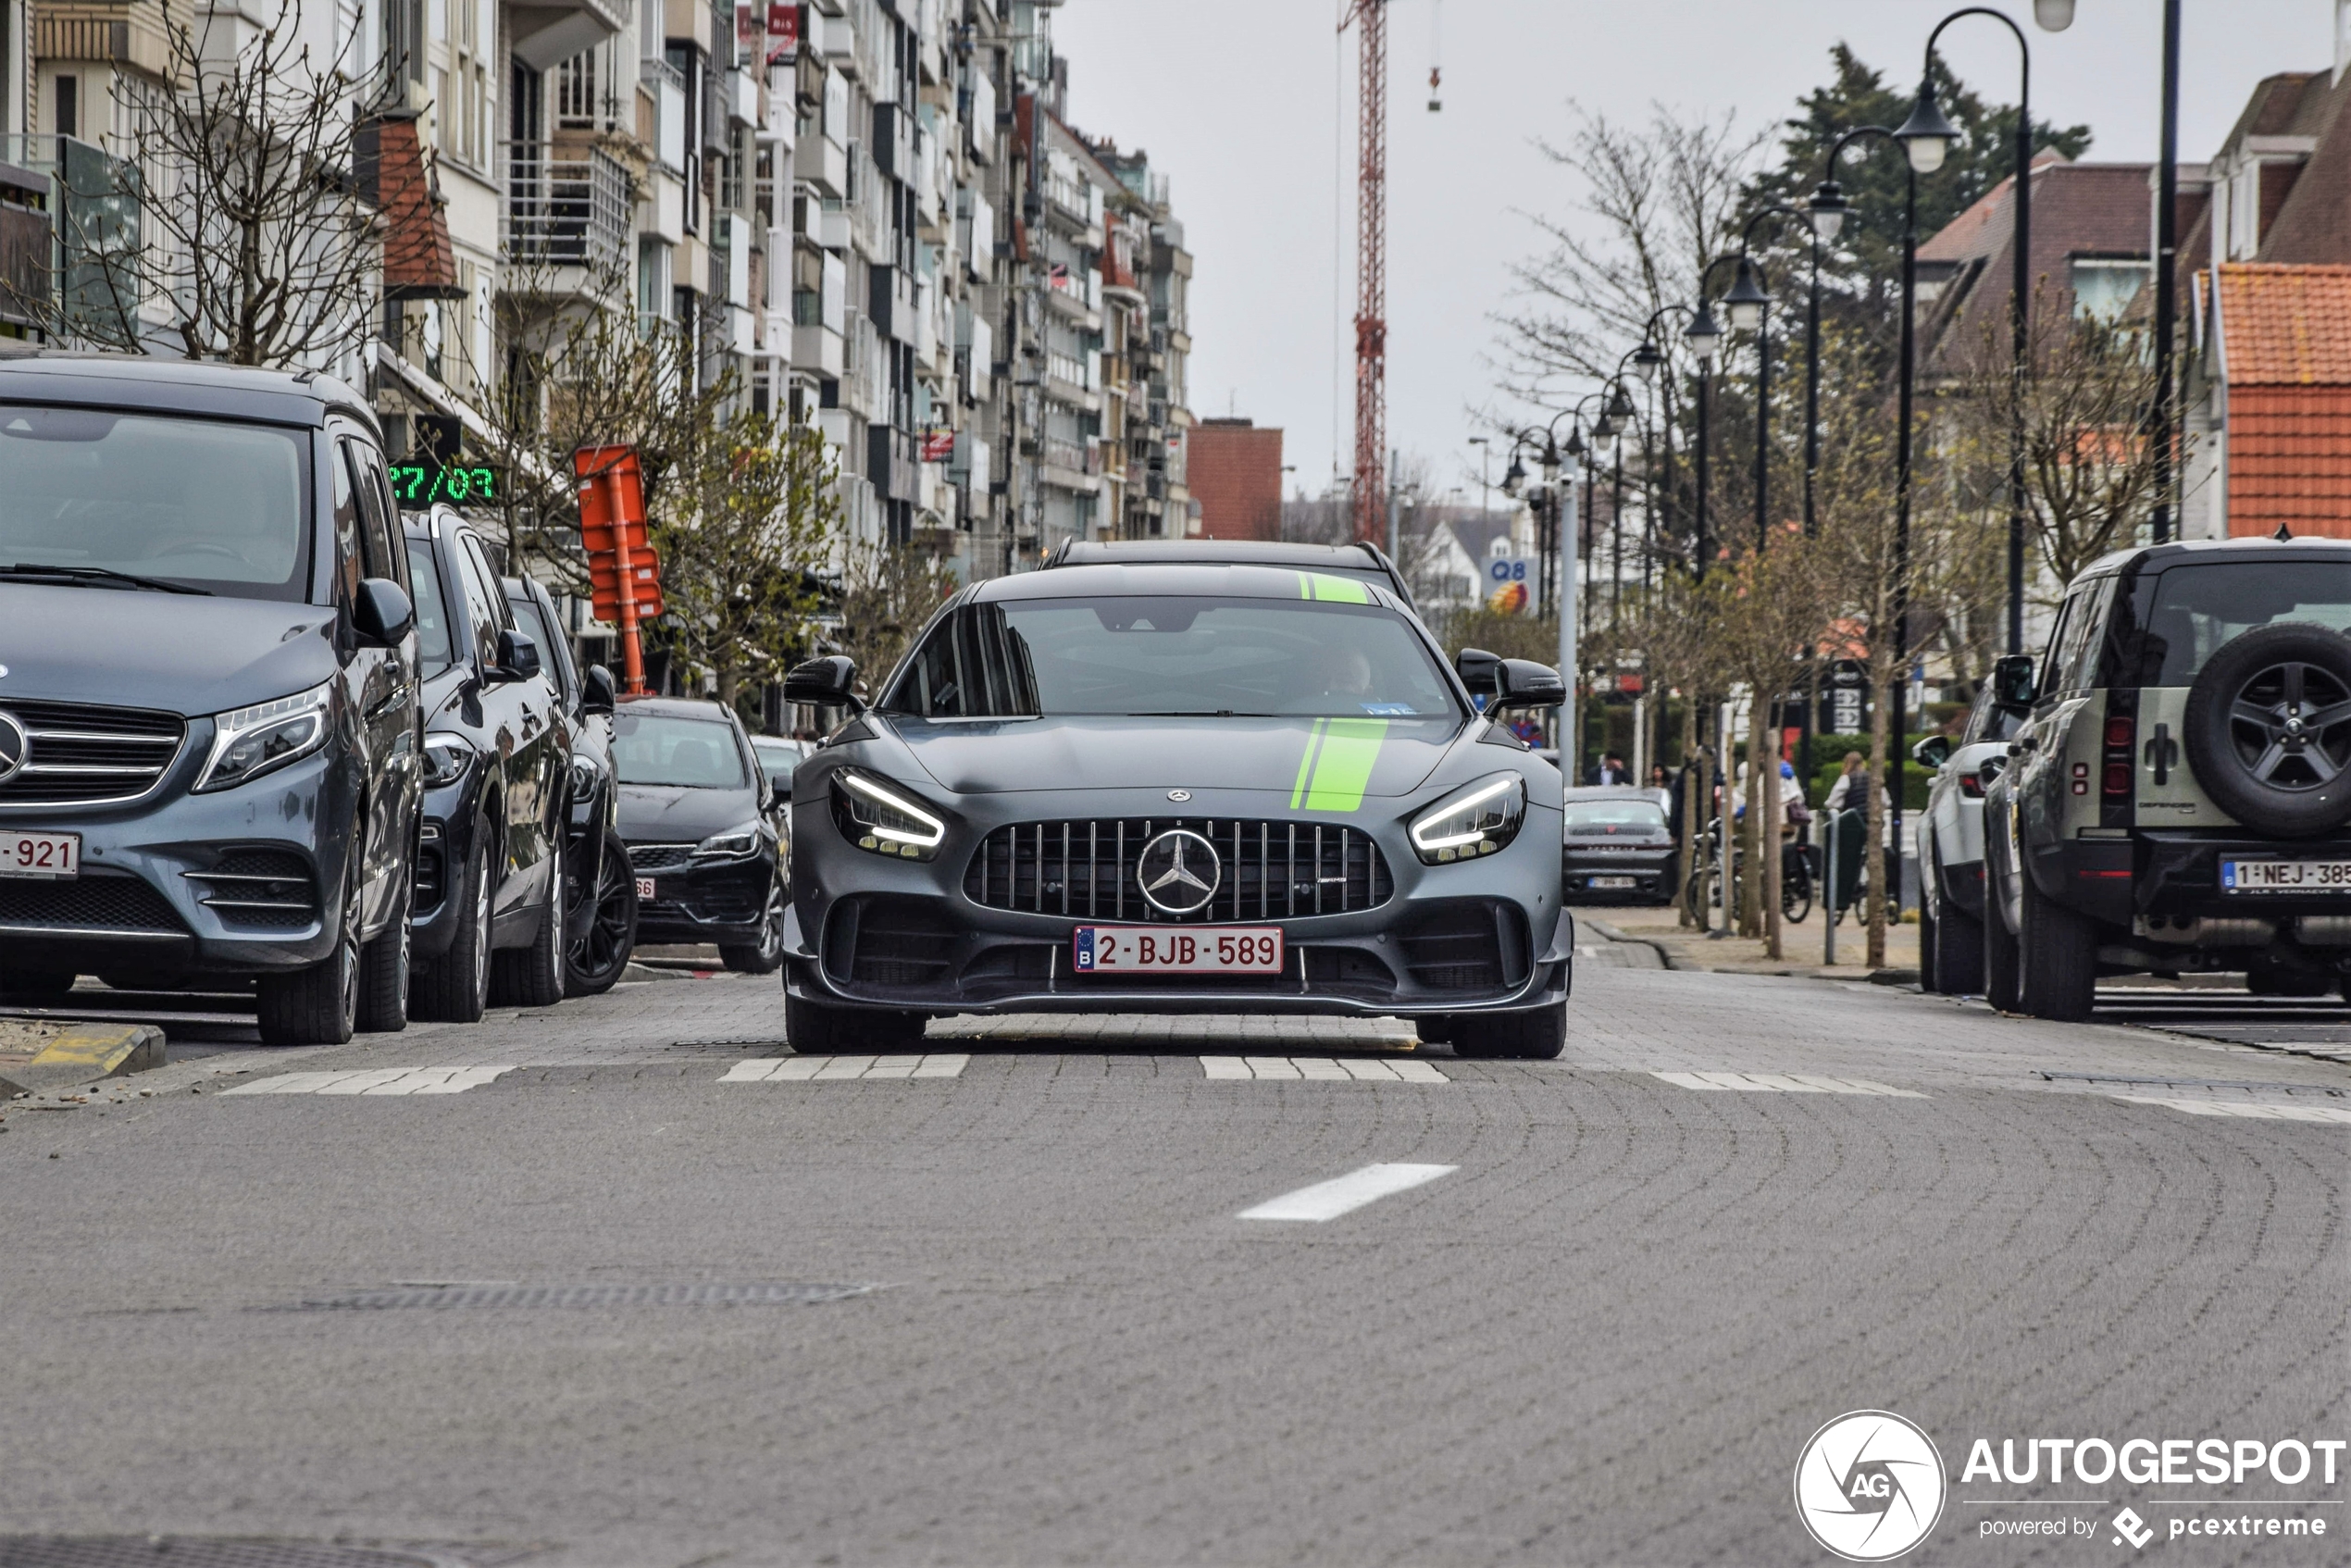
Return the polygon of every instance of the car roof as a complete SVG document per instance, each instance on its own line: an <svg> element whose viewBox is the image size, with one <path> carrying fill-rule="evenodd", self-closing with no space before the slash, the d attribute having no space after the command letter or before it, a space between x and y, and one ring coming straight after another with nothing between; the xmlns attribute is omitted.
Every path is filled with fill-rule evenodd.
<svg viewBox="0 0 2351 1568"><path fill-rule="evenodd" d="M2133 546L2108 554L2083 568L2076 582L2133 566L2145 571L2188 560L2233 558L2273 559L2285 562L2307 561L2340 561L2351 553L2351 541L2316 536L2289 537L2262 536L2175 541L2160 544Z"/></svg>
<svg viewBox="0 0 2351 1568"><path fill-rule="evenodd" d="M1115 565L1074 565L989 579L965 591L976 603L1132 596L1208 596L1298 600L1307 597L1312 567L1286 569L1268 566L1219 563L1144 561ZM1362 573L1347 573L1350 592L1359 584L1373 603L1391 608L1406 608L1384 580L1368 580Z"/></svg>
<svg viewBox="0 0 2351 1568"><path fill-rule="evenodd" d="M0 400L23 400L165 411L316 427L330 412L355 418L379 434L375 416L356 392L340 380L321 373L268 369L137 355L80 353L43 348L0 354Z"/></svg>
<svg viewBox="0 0 2351 1568"><path fill-rule="evenodd" d="M1066 541L1049 554L1041 565L1043 568L1123 564L1243 565L1317 570L1372 579L1410 597L1386 557L1368 542L1336 544L1282 541L1243 541L1203 538L1113 541Z"/></svg>

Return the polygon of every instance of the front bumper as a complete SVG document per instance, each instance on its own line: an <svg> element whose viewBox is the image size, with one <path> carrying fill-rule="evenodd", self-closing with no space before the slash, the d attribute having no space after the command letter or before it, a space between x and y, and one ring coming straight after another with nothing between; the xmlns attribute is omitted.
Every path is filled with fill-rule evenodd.
<svg viewBox="0 0 2351 1568"><path fill-rule="evenodd" d="M1574 927L1561 902L1557 812L1534 807L1517 840L1497 855L1426 867L1412 853L1400 823L1345 822L1377 843L1389 877L1388 896L1371 907L1335 914L1217 919L1216 926L1278 927L1285 936L1285 964L1279 976L1076 974L1069 957L1078 926L1139 926L1170 931L1204 922L1144 921L1139 894L1129 892L1123 917L999 907L970 896L975 854L988 835L1010 825L1069 819L1071 803L1041 792L958 802L960 819L935 861L916 862L875 855L844 840L822 801L795 809L791 918L787 922L785 987L791 995L826 1003L932 1014L1112 1011L1170 1014L1270 1013L1419 1016L1526 1009L1563 1000L1571 985ZM1263 800L1199 792L1187 821L1279 819ZM1088 795L1100 816L1167 819L1163 795L1119 799Z"/></svg>
<svg viewBox="0 0 2351 1568"><path fill-rule="evenodd" d="M678 846L631 845L632 873L640 878L652 877L655 888L651 898L640 893L637 941L641 945L689 944L753 945L758 943L777 871L774 861L764 854L713 864L700 864L662 852Z"/></svg>
<svg viewBox="0 0 2351 1568"><path fill-rule="evenodd" d="M1570 850L1565 856L1565 886L1568 896L1600 901L1648 898L1670 900L1674 894L1673 856L1670 848L1653 852L1633 853L1598 853ZM1628 885L1615 879L1630 879Z"/></svg>
<svg viewBox="0 0 2351 1568"><path fill-rule="evenodd" d="M126 807L10 811L0 827L81 835L81 876L68 881L0 878L0 967L12 964L103 973L112 967L230 976L291 971L330 957L338 932L324 912L341 909L353 855L348 835L356 791L347 768L330 748L241 788L200 795L186 793L210 740L202 722L191 726L190 742L150 797Z"/></svg>

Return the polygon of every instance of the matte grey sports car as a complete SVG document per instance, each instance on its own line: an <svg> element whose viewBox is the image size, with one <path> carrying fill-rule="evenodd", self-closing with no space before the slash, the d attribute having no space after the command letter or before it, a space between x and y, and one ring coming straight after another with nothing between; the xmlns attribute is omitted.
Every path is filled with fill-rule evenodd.
<svg viewBox="0 0 2351 1568"><path fill-rule="evenodd" d="M889 1048L916 1039L928 1015L1035 1011L1401 1014L1463 1054L1554 1057L1563 1044L1574 930L1561 901L1561 775L1476 709L1558 705L1564 692L1553 670L1467 649L1450 669L1425 628L1392 593L1357 579L1253 566L1081 566L997 579L959 591L936 616L874 702L798 767L793 785L792 917L786 933L787 1033L801 1051ZM787 683L791 701L860 707L849 659L802 665Z"/></svg>

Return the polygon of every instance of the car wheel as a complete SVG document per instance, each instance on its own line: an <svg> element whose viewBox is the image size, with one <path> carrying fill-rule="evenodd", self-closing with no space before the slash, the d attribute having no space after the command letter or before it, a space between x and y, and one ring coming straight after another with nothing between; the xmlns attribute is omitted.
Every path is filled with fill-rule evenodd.
<svg viewBox="0 0 2351 1568"><path fill-rule="evenodd" d="M2333 988L2333 977L2321 973L2290 968L2274 963L2257 960L2247 967L2246 987L2248 994L2266 997L2308 999L2323 996Z"/></svg>
<svg viewBox="0 0 2351 1568"><path fill-rule="evenodd" d="M405 1028L411 973L411 913L404 904L390 926L364 949L362 955L357 1025L361 1032L380 1033L398 1032Z"/></svg>
<svg viewBox="0 0 2351 1568"><path fill-rule="evenodd" d="M1534 1009L1503 1013L1454 1014L1449 1021L1449 1038L1457 1057L1552 1060L1562 1053L1565 1039L1567 1009L1564 1001Z"/></svg>
<svg viewBox="0 0 2351 1568"><path fill-rule="evenodd" d="M2018 1012L2044 1019L2071 1022L2086 1020L2093 1009L2096 969L2096 930L2094 921L2041 895L2028 874L2021 876L2022 928L2019 934Z"/></svg>
<svg viewBox="0 0 2351 1568"><path fill-rule="evenodd" d="M1932 895L1922 896L1919 907L1919 940L1922 989L1929 994L1946 994L1948 989L1941 982L1940 944L1940 925ZM1925 869L1932 875L1931 865Z"/></svg>
<svg viewBox="0 0 2351 1568"><path fill-rule="evenodd" d="M0 994L27 998L43 998L59 996L72 989L78 977L74 972L50 967L10 964L0 969Z"/></svg>
<svg viewBox="0 0 2351 1568"><path fill-rule="evenodd" d="M759 940L755 945L720 945L720 954L727 969L738 973L766 974L775 972L782 963L785 916L788 904L781 882L771 883L768 903L760 929Z"/></svg>
<svg viewBox="0 0 2351 1568"><path fill-rule="evenodd" d="M2185 753L2196 778L2216 805L2242 824L2259 832L2300 838L2324 832L2351 818L2351 640L2326 627L2285 622L2256 628L2225 644L2208 660L2190 691L2183 725Z"/></svg>
<svg viewBox="0 0 2351 1568"><path fill-rule="evenodd" d="M1984 992L1985 938L1981 922L1959 908L1947 902L1941 905L1936 920L1934 949L1940 993L1956 996L1979 995Z"/></svg>
<svg viewBox="0 0 2351 1568"><path fill-rule="evenodd" d="M275 1047L348 1043L357 1027L362 957L358 931L360 904L358 867L355 865L346 877L346 896L332 953L326 959L297 972L262 975L256 985L258 1027L262 1043Z"/></svg>
<svg viewBox="0 0 2351 1568"><path fill-rule="evenodd" d="M828 1054L842 1051L880 1052L918 1048L923 1040L926 1020L922 1014L878 1010L840 1008L786 992L786 1038L794 1052L801 1054Z"/></svg>
<svg viewBox="0 0 2351 1568"><path fill-rule="evenodd" d="M454 1023L478 1023L487 1007L492 887L487 827L478 829L475 850L456 895L462 899L458 925L449 952L422 965L412 991L412 1009L416 1016Z"/></svg>
<svg viewBox="0 0 2351 1568"><path fill-rule="evenodd" d="M561 838L554 840L548 852L547 890L536 934L525 949L498 952L493 959L491 995L501 1004L540 1007L554 1005L563 999L565 979L566 881Z"/></svg>
<svg viewBox="0 0 2351 1568"><path fill-rule="evenodd" d="M624 843L616 831L605 831L601 854L597 856L593 888L580 894L591 906L580 934L566 955L566 993L575 997L606 993L622 976L633 953L638 918L636 882Z"/></svg>

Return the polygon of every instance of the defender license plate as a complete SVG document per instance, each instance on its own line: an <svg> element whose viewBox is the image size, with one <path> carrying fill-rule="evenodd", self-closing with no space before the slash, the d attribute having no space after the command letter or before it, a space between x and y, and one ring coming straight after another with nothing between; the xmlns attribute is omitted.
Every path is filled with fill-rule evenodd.
<svg viewBox="0 0 2351 1568"><path fill-rule="evenodd" d="M78 877L81 839L78 834L0 831L0 877L47 879L70 879Z"/></svg>
<svg viewBox="0 0 2351 1568"><path fill-rule="evenodd" d="M1594 890L1630 890L1636 886L1635 878L1628 876L1597 876L1588 878L1588 886Z"/></svg>
<svg viewBox="0 0 2351 1568"><path fill-rule="evenodd" d="M1077 972L1234 973L1278 974L1284 969L1284 940L1279 927L1078 927L1073 934L1073 966Z"/></svg>
<svg viewBox="0 0 2351 1568"><path fill-rule="evenodd" d="M2220 864L2221 890L2230 894L2292 893L2351 893L2351 860L2313 861L2223 859Z"/></svg>

